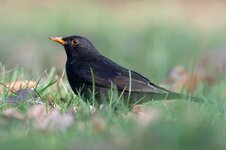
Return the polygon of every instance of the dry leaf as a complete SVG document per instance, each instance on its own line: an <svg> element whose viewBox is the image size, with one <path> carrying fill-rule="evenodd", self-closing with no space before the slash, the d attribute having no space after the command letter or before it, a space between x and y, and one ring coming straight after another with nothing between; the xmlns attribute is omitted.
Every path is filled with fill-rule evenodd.
<svg viewBox="0 0 226 150"><path fill-rule="evenodd" d="M173 91L178 92L180 92L184 87L185 89L188 93L193 93L195 92L197 88L199 83L201 82L201 78L197 75L195 74L191 74L193 75L188 75L185 77L180 78L179 80L175 82L173 87Z"/></svg>
<svg viewBox="0 0 226 150"><path fill-rule="evenodd" d="M36 81L28 80L18 80L20 81L16 81L11 83L6 83L5 86L1 85L0 88L0 94L5 90L3 89L8 88L12 91L15 92L19 90L28 88L31 89L35 87L37 83Z"/></svg>
<svg viewBox="0 0 226 150"><path fill-rule="evenodd" d="M169 84L177 81L181 79L181 78L185 78L187 77L187 73L186 69L182 66L180 65L176 65L178 66L173 67L170 72L167 78L164 83L167 84Z"/></svg>
<svg viewBox="0 0 226 150"><path fill-rule="evenodd" d="M149 124L155 120L158 116L159 112L155 109L151 108L144 108L140 105L135 105L132 110L135 115L135 119L138 124L143 127L147 126Z"/></svg>
<svg viewBox="0 0 226 150"><path fill-rule="evenodd" d="M61 113L58 109L54 109L56 110L51 111L46 118L46 120L48 124L48 128L50 131L57 130L63 131L69 127L73 123L74 119L71 113L61 114Z"/></svg>
<svg viewBox="0 0 226 150"><path fill-rule="evenodd" d="M190 75L187 79L185 85L186 89L189 93L193 93L197 88L198 84L200 81L198 78L198 76L193 74L194 75Z"/></svg>
<svg viewBox="0 0 226 150"><path fill-rule="evenodd" d="M180 92L184 87L186 91L187 89L187 92L192 93L197 89L198 85L201 81L202 80L200 76L199 75L194 73L192 74L188 74L186 70L183 66L177 65L179 66L175 66L171 71L169 75L165 81L164 84L172 84L172 91L176 92Z"/></svg>
<svg viewBox="0 0 226 150"><path fill-rule="evenodd" d="M94 129L96 133L100 133L106 126L106 123L102 117L98 115L94 115L92 118L93 126L94 124Z"/></svg>
<svg viewBox="0 0 226 150"><path fill-rule="evenodd" d="M61 112L57 109L51 110L47 113L44 105L38 105L34 106L29 110L28 115L33 121L33 127L39 130L47 130L51 131L58 130L62 131L66 129L73 123L74 119L72 114L71 113L61 114Z"/></svg>
<svg viewBox="0 0 226 150"><path fill-rule="evenodd" d="M4 117L12 119L11 118L13 119L22 120L22 121L25 120L25 115L16 108L9 108L5 110L4 110L2 114Z"/></svg>
<svg viewBox="0 0 226 150"><path fill-rule="evenodd" d="M45 105L37 105L33 106L29 109L28 114L28 115L30 118L34 118L35 120L35 118L44 117L46 114L47 116L47 111Z"/></svg>
<svg viewBox="0 0 226 150"><path fill-rule="evenodd" d="M211 75L205 75L203 78L203 82L204 80L207 84L208 82L208 85L212 86L216 84L217 82L217 77L215 77Z"/></svg>
<svg viewBox="0 0 226 150"><path fill-rule="evenodd" d="M178 66L173 67L169 74L167 78L164 82L163 84L167 85L171 84L172 86L172 91L176 92L180 92L183 88L185 86L186 80L188 76L186 69L182 66L180 65L176 65Z"/></svg>
<svg viewBox="0 0 226 150"><path fill-rule="evenodd" d="M132 112L136 114L137 114L142 111L142 105L134 105L132 109Z"/></svg>
<svg viewBox="0 0 226 150"><path fill-rule="evenodd" d="M138 116L137 120L138 124L140 124L142 126L146 126L152 122L157 118L158 114L157 110L151 109L147 109L142 111L138 114Z"/></svg>

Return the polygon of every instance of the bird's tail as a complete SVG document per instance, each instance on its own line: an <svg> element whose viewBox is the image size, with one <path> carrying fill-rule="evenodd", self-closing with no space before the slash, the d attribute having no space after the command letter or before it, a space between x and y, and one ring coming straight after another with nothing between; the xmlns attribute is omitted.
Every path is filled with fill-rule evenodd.
<svg viewBox="0 0 226 150"><path fill-rule="evenodd" d="M162 94L158 93L159 94L153 93L146 94L140 93L133 93L132 100L136 100L133 102L137 104L149 102L153 100L177 100L175 99L182 100L188 100L196 102L200 102L200 103L204 102L204 99L197 97L186 95L180 93L170 92L172 91L168 91L165 93L160 93Z"/></svg>
<svg viewBox="0 0 226 150"><path fill-rule="evenodd" d="M159 94L151 94L151 95L153 98L153 100L173 100L175 99L188 100L196 102L204 102L204 99L197 97L192 96L184 94L173 92L164 88L160 87L156 85L155 85L159 90L160 88L160 90Z"/></svg>
<svg viewBox="0 0 226 150"><path fill-rule="evenodd" d="M150 93L145 95L144 97L143 95L143 100L141 97L141 102L147 102L151 100L149 99L156 100L174 100L178 99L185 100L189 100L195 102L201 102L201 103L205 101L204 99L197 97L192 96L179 93L175 93L175 92L168 91L167 93L163 93L159 94L161 93L155 94L157 93L150 94Z"/></svg>
<svg viewBox="0 0 226 150"><path fill-rule="evenodd" d="M204 102L204 99L197 97L192 96L179 93L171 92L170 92L166 95L165 99L167 100L180 99L188 100L196 102Z"/></svg>

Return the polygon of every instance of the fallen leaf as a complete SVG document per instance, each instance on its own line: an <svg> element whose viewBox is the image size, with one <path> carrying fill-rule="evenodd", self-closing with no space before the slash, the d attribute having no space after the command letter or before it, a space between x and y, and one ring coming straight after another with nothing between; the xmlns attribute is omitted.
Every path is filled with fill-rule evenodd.
<svg viewBox="0 0 226 150"><path fill-rule="evenodd" d="M73 115L70 113L61 114L61 112L57 109L55 109L49 110L48 114L44 105L37 105L35 106L34 106L29 110L28 115L33 121L33 126L38 130L44 130L53 131L58 130L63 131L66 129L73 123L74 119Z"/></svg>
<svg viewBox="0 0 226 150"><path fill-rule="evenodd" d="M61 113L58 109L54 109L56 110L51 111L48 115L45 120L46 121L48 125L48 129L52 131L54 130L58 130L63 131L66 129L73 123L74 119L71 113L61 114Z"/></svg>
<svg viewBox="0 0 226 150"><path fill-rule="evenodd" d="M37 119L35 118L43 117L47 115L47 111L45 105L37 105L33 106L29 109L28 114L29 117L32 118Z"/></svg>
<svg viewBox="0 0 226 150"><path fill-rule="evenodd" d="M22 89L31 89L35 87L37 83L36 81L28 80L18 80L20 81L10 82L12 83L7 83L3 85L1 85L0 90L0 94L2 94L5 88L7 88L14 92L15 92Z"/></svg>
<svg viewBox="0 0 226 150"><path fill-rule="evenodd" d="M216 84L217 82L217 77L215 77L211 75L206 75L203 77L203 81L207 83L208 83L208 85L212 86Z"/></svg>
<svg viewBox="0 0 226 150"><path fill-rule="evenodd" d="M180 65L176 65L178 66L173 67L165 81L162 83L165 85L172 85L172 91L176 92L180 92L184 87L188 76L186 69L182 66ZM165 87L168 88L170 87Z"/></svg>
<svg viewBox="0 0 226 150"><path fill-rule="evenodd" d="M25 116L25 115L16 108L9 108L5 110L2 112L2 115L7 118L20 120L23 121L24 121L26 117Z"/></svg>
<svg viewBox="0 0 226 150"><path fill-rule="evenodd" d="M132 112L136 115L132 118L136 118L135 119L138 124L139 125L143 127L147 126L149 124L152 122L157 119L159 112L155 109L148 107L150 108L145 108L140 105L135 105L132 110Z"/></svg>
<svg viewBox="0 0 226 150"><path fill-rule="evenodd" d="M195 74L188 76L188 78L186 80L185 86L188 93L192 93L195 92L195 91L197 88L200 81L200 80L197 75L193 75Z"/></svg>
<svg viewBox="0 0 226 150"><path fill-rule="evenodd" d="M103 118L99 115L95 114L92 118L92 122L94 126L94 129L96 133L100 133L106 126L106 123Z"/></svg>
<svg viewBox="0 0 226 150"><path fill-rule="evenodd" d="M199 74L191 73L193 74L188 74L186 70L183 66L177 65L171 70L167 78L164 82L164 84L168 85L171 84L172 86L172 91L177 92L179 92L184 89L187 90L188 93L193 93L197 89L198 85L201 81L202 80Z"/></svg>
<svg viewBox="0 0 226 150"><path fill-rule="evenodd" d="M182 78L186 78L188 74L185 68L181 65L176 65L176 66L172 68L167 78L164 82L166 84L174 83L175 82L181 79Z"/></svg>
<svg viewBox="0 0 226 150"><path fill-rule="evenodd" d="M137 114L142 111L142 105L134 105L132 109L132 112L136 114Z"/></svg>

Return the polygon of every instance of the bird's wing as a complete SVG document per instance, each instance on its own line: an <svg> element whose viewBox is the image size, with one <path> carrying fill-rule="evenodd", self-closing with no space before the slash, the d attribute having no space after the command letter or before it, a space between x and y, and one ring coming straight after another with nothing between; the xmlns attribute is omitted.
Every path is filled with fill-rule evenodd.
<svg viewBox="0 0 226 150"><path fill-rule="evenodd" d="M113 85L117 87L118 90L122 91L126 91L152 93L159 93L166 94L167 92L168 91L151 83L148 79L137 73L133 71L131 71L116 64L110 60L106 58L105 58L98 61L91 61L88 63L83 63L79 64L79 62L72 64L71 68L73 68L71 71L81 80L88 85L92 85L95 81L95 85L98 86L105 88L111 88ZM94 81L92 79L92 75L94 77Z"/></svg>
<svg viewBox="0 0 226 150"><path fill-rule="evenodd" d="M125 91L129 91L130 90L134 92L138 92L153 93L161 93L166 94L168 91L152 83L147 79L141 75L133 71L125 70L127 72L124 72L120 75L116 76L112 79L113 81L117 86L117 88L121 90L125 88Z"/></svg>

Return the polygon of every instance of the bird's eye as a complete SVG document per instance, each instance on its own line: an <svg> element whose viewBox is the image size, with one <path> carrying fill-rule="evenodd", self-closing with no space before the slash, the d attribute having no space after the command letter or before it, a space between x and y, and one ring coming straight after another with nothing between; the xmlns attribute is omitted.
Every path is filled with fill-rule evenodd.
<svg viewBox="0 0 226 150"><path fill-rule="evenodd" d="M79 43L79 41L75 39L74 41L73 39L71 43L74 45L78 45Z"/></svg>

